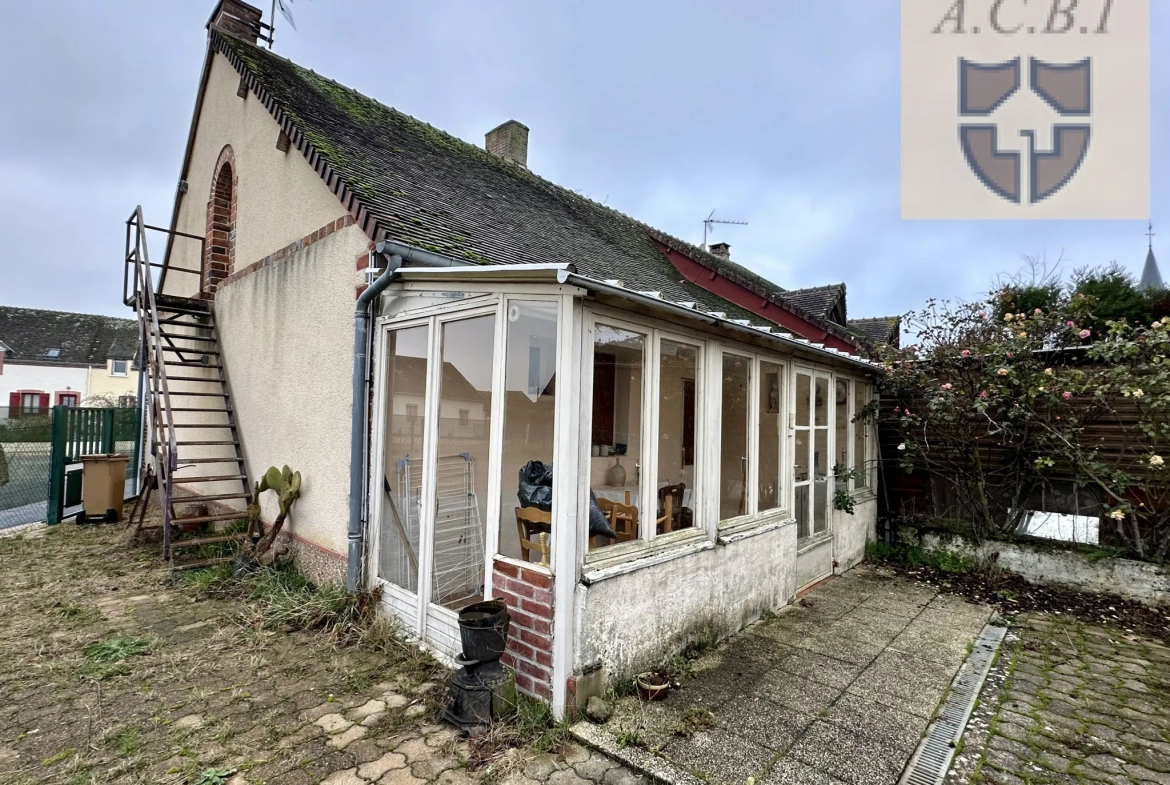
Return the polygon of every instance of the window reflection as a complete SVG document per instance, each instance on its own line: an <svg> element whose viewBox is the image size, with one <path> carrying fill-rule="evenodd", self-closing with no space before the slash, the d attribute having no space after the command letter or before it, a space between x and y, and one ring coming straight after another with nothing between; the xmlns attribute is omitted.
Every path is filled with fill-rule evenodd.
<svg viewBox="0 0 1170 785"><path fill-rule="evenodd" d="M658 437L656 534L694 527L693 497L696 441L696 381L698 374L698 350L695 346L662 339L659 362L659 430Z"/></svg>
<svg viewBox="0 0 1170 785"><path fill-rule="evenodd" d="M551 547L552 480L557 353L557 304L549 302L512 302L509 307L505 356L505 386L499 554L539 563L546 558L545 547Z"/></svg>
<svg viewBox="0 0 1170 785"><path fill-rule="evenodd" d="M720 519L724 520L746 514L746 503L748 460L748 436L750 405L749 399L751 359L733 354L724 354L722 360L722 381L720 471Z"/></svg>
<svg viewBox="0 0 1170 785"><path fill-rule="evenodd" d="M590 484L596 503L591 510L589 529L591 550L639 538L642 444L643 403L642 399L646 335L599 323L595 329L593 363L592 439L590 469Z"/></svg>

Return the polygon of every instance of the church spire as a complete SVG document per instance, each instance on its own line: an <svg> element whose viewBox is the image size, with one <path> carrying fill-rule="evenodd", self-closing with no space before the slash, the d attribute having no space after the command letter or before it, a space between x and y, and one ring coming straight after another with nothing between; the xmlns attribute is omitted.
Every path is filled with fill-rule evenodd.
<svg viewBox="0 0 1170 785"><path fill-rule="evenodd" d="M1140 281L1140 288L1145 289L1161 289L1165 287L1154 255L1152 240L1155 235L1151 222L1148 233L1149 243L1149 248L1142 274Z"/></svg>

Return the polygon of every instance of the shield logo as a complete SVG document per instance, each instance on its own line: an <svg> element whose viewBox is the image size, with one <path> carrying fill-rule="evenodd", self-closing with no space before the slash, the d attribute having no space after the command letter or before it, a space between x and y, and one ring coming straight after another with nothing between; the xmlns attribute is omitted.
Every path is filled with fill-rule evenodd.
<svg viewBox="0 0 1170 785"><path fill-rule="evenodd" d="M1036 150L1036 130L1020 131L1027 142L1027 162L1020 152L1000 149L998 125L990 121L996 110L1020 91L1023 64L1021 57L999 64L982 64L959 58L959 113L962 118L982 118L983 122L961 123L959 129L960 147L971 171L990 191L1010 202L1020 205L1025 197L1022 176L1026 163L1028 175L1027 202L1033 204L1045 200L1062 189L1079 171L1090 149L1091 127L1087 122L1054 124L1052 128L1053 150ZM1029 57L1029 88L1060 117L1089 118L1091 111L1091 87L1092 67L1090 57L1073 64L1053 64Z"/></svg>

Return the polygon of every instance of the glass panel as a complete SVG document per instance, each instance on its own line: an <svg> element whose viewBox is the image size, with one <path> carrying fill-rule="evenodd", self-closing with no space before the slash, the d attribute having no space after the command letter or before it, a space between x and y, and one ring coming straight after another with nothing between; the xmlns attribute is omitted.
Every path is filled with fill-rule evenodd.
<svg viewBox="0 0 1170 785"><path fill-rule="evenodd" d="M724 353L722 360L721 443L720 456L720 519L724 520L746 514L747 451L749 420L750 358Z"/></svg>
<svg viewBox="0 0 1170 785"><path fill-rule="evenodd" d="M795 516L798 523L798 539L804 539L810 536L809 503L810 486L806 484L795 487Z"/></svg>
<svg viewBox="0 0 1170 785"><path fill-rule="evenodd" d="M811 425L810 416L810 399L811 377L807 374L798 372L796 376L795 408L795 423L797 427Z"/></svg>
<svg viewBox="0 0 1170 785"><path fill-rule="evenodd" d="M832 470L835 477L835 490L849 491L849 486L848 480L844 478L853 465L850 459L849 418L850 405L849 384L847 380L837 379L835 385L835 458Z"/></svg>
<svg viewBox="0 0 1170 785"><path fill-rule="evenodd" d="M698 376L698 347L663 339L660 348L659 377L659 425L658 429L656 534L694 527L693 501L697 403L696 398L696 380Z"/></svg>
<svg viewBox="0 0 1170 785"><path fill-rule="evenodd" d="M442 324L441 372L436 466L431 601L454 610L483 599L485 567L485 516L490 457L489 443L494 357L495 314ZM459 417L460 409L469 410L465 425Z"/></svg>
<svg viewBox="0 0 1170 785"><path fill-rule="evenodd" d="M780 507L782 502L780 474L780 436L783 384L782 367L773 363L760 361L759 440L758 511L763 512Z"/></svg>
<svg viewBox="0 0 1170 785"><path fill-rule="evenodd" d="M384 437L384 459L378 569L381 578L412 592L417 592L420 531L423 440L425 430L423 417L428 363L427 359L429 327L425 325L389 332L387 348L388 362L386 393L386 429Z"/></svg>
<svg viewBox="0 0 1170 785"><path fill-rule="evenodd" d="M814 403L815 421L815 426L828 426L828 379L824 377L817 377L815 381L815 399Z"/></svg>
<svg viewBox="0 0 1170 785"><path fill-rule="evenodd" d="M828 428L823 429L817 428L815 432L814 449L814 483L813 533L817 534L825 531L827 524L828 478Z"/></svg>
<svg viewBox="0 0 1170 785"><path fill-rule="evenodd" d="M551 535L551 474L554 446L555 376L557 360L557 304L546 302L512 302L509 307L505 356L505 391L500 520L498 551L503 555L540 563L544 555L541 549L540 533ZM528 503L522 505L520 498L522 476L526 486L524 497ZM522 507L526 507L525 514L519 514Z"/></svg>
<svg viewBox="0 0 1170 785"><path fill-rule="evenodd" d="M591 450L590 485L597 503L590 516L590 550L639 538L641 439L643 411L642 393L646 336L603 324L597 324L594 337L592 429L594 440Z"/></svg>
<svg viewBox="0 0 1170 785"><path fill-rule="evenodd" d="M869 473L870 468L867 462L866 443L869 424L865 419L856 419L863 411L869 400L869 389L867 385L857 383L855 387L854 421L853 426L854 449L853 458L856 467L865 470L865 475L855 480L855 488L861 488L868 487Z"/></svg>

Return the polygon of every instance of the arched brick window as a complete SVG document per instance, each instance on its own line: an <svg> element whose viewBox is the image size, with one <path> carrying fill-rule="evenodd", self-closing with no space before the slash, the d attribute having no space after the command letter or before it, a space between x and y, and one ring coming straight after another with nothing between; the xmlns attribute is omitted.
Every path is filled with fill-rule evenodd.
<svg viewBox="0 0 1170 785"><path fill-rule="evenodd" d="M213 298L220 282L233 272L236 232L238 180L232 147L228 145L222 150L216 165L207 210L207 220L203 290L207 298Z"/></svg>

